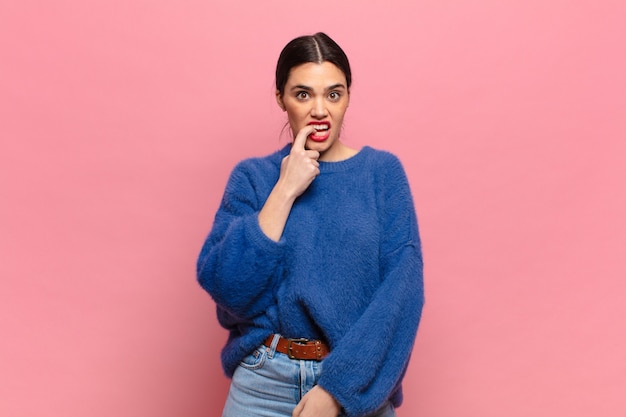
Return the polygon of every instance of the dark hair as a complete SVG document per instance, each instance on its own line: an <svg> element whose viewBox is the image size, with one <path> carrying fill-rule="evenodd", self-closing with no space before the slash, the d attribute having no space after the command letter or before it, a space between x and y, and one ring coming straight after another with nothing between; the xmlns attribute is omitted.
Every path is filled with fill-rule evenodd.
<svg viewBox="0 0 626 417"><path fill-rule="evenodd" d="M345 74L348 89L350 88L351 82L351 74L349 62L346 55L339 45L324 33L319 32L311 36L302 36L294 39L287 44L281 52L277 63L276 72L276 88L282 98L284 92L284 88L289 76L291 69L299 65L310 62L321 63L327 61L337 66Z"/></svg>

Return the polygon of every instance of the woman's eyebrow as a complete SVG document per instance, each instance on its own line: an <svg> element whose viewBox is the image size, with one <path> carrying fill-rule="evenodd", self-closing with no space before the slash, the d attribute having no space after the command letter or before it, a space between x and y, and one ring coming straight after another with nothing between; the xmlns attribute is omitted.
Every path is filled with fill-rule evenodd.
<svg viewBox="0 0 626 417"><path fill-rule="evenodd" d="M292 87L291 90L295 90L300 89L308 91L312 91L313 89L314 88L304 85L296 85Z"/></svg>
<svg viewBox="0 0 626 417"><path fill-rule="evenodd" d="M342 89L346 89L345 85L340 83L339 83L332 85L326 88L326 90Z"/></svg>

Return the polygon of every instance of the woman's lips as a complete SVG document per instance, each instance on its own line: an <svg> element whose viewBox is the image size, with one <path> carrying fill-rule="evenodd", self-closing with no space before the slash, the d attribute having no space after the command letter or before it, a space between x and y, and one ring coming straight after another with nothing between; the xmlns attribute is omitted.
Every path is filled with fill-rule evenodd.
<svg viewBox="0 0 626 417"><path fill-rule="evenodd" d="M308 138L314 141L318 142L322 142L328 139L330 135L330 122L312 122L308 124L312 126L316 129L313 133L309 134Z"/></svg>

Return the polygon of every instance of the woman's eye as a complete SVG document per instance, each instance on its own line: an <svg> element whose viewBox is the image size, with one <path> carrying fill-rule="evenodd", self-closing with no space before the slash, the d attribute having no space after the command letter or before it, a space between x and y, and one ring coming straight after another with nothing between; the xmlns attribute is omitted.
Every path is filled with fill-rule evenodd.
<svg viewBox="0 0 626 417"><path fill-rule="evenodd" d="M335 101L339 100L340 96L341 96L340 93L336 92L330 92L329 96L330 100Z"/></svg>
<svg viewBox="0 0 626 417"><path fill-rule="evenodd" d="M304 91L303 91L296 93L296 98L300 100L304 100L308 98L308 93Z"/></svg>

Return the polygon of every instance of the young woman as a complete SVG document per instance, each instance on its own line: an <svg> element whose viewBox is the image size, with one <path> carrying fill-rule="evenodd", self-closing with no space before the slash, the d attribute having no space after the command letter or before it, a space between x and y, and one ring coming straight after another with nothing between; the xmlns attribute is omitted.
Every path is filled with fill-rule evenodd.
<svg viewBox="0 0 626 417"><path fill-rule="evenodd" d="M342 122L350 101L351 70L344 51L324 33L292 39L281 52L276 69L276 101L286 113L294 141L269 156L241 161L233 170L210 233L198 257L198 280L216 302L219 323L230 332L221 356L224 369L232 381L223 417L261 416L330 417L344 416L395 416L394 408L402 402L401 382L409 360L423 305L423 266L415 211L405 172L395 155L366 146L357 151L340 141Z"/></svg>

